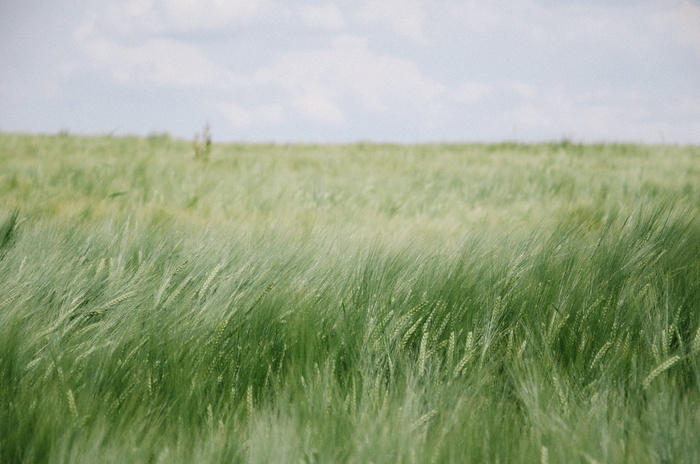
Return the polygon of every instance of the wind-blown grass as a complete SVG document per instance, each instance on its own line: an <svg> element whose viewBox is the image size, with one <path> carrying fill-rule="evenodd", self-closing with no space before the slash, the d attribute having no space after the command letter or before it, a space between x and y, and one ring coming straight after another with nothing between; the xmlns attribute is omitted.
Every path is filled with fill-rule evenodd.
<svg viewBox="0 0 700 464"><path fill-rule="evenodd" d="M696 462L700 460L700 297L699 152L694 148L553 145L531 146L215 146L210 164L193 163L186 143L170 140L48 138L2 135L0 190L6 206L0 210L0 462Z"/></svg>

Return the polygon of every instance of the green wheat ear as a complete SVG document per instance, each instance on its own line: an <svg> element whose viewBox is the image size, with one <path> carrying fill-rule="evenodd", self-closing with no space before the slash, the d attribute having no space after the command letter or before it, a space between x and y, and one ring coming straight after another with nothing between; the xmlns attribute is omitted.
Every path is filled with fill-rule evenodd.
<svg viewBox="0 0 700 464"><path fill-rule="evenodd" d="M660 374L669 369L678 362L682 358L678 355L675 355L664 362L652 370L647 377L643 380L642 385L644 389L647 389L653 380L659 376Z"/></svg>
<svg viewBox="0 0 700 464"><path fill-rule="evenodd" d="M113 307L126 300L134 296L137 293L134 291L129 291L107 302L103 307L105 308L109 308Z"/></svg>
<svg viewBox="0 0 700 464"><path fill-rule="evenodd" d="M18 220L19 210L15 209L12 213L5 221L0 224L0 259L2 259L9 248L14 239L15 238L18 224Z"/></svg>
<svg viewBox="0 0 700 464"><path fill-rule="evenodd" d="M196 294L201 299L206 293L208 289L212 282L218 274L223 267L223 263L218 263L212 270L209 274L204 282L201 287Z"/></svg>
<svg viewBox="0 0 700 464"><path fill-rule="evenodd" d="M691 353L696 353L694 352L700 351L700 327L698 327L695 334L692 342L691 343L690 349Z"/></svg>

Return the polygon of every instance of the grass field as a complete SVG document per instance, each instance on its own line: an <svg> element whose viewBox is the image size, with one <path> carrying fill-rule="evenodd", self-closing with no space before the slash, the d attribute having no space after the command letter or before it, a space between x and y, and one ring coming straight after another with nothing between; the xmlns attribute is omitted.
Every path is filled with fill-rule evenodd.
<svg viewBox="0 0 700 464"><path fill-rule="evenodd" d="M536 145L214 145L210 163L194 161L191 143L160 136L142 138L0 135L0 463L188 463L192 462L309 463L698 463L700 455L700 148L560 143Z"/></svg>

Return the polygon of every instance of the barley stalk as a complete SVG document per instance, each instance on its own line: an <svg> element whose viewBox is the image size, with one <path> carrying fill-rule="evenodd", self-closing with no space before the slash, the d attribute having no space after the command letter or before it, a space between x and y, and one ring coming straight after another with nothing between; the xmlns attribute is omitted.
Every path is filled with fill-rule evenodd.
<svg viewBox="0 0 700 464"><path fill-rule="evenodd" d="M677 363L681 358L679 355L675 355L664 362L651 371L649 375L643 380L642 385L644 389L647 389L652 381L662 373Z"/></svg>
<svg viewBox="0 0 700 464"><path fill-rule="evenodd" d="M395 329L391 339L395 339L401 332L405 326L415 315L425 307L428 303L427 301L423 301L408 312L399 318L395 325Z"/></svg>
<svg viewBox="0 0 700 464"><path fill-rule="evenodd" d="M433 332L436 338L440 336L443 332L447 326L450 320L451 316L449 313L443 320L437 331Z"/></svg>
<svg viewBox="0 0 700 464"><path fill-rule="evenodd" d="M607 341L598 351L594 357L594 358L590 365L589 369L593 369L598 363L606 353L609 348L611 345L611 341Z"/></svg>
<svg viewBox="0 0 700 464"><path fill-rule="evenodd" d="M102 257L98 264L97 268L95 272L95 275L98 276L101 274L104 269L106 264L106 259Z"/></svg>
<svg viewBox="0 0 700 464"><path fill-rule="evenodd" d="M136 291L129 291L113 299L106 303L103 307L105 308L109 308L117 305L118 304L135 295Z"/></svg>
<svg viewBox="0 0 700 464"><path fill-rule="evenodd" d="M416 430L425 425L435 416L437 415L438 411L434 409L424 414L414 422L411 426L411 430Z"/></svg>
<svg viewBox="0 0 700 464"><path fill-rule="evenodd" d="M578 348L578 352L580 353L584 351L586 344L588 340L588 334L587 332L583 332L581 335L581 339Z"/></svg>
<svg viewBox="0 0 700 464"><path fill-rule="evenodd" d="M191 276L187 276L175 289L169 296L163 304L163 307L168 307L180 294L183 290L186 285L192 280Z"/></svg>
<svg viewBox="0 0 700 464"><path fill-rule="evenodd" d="M249 420L251 419L254 411L253 394L253 389L252 385L248 385L246 393L246 410Z"/></svg>
<svg viewBox="0 0 700 464"><path fill-rule="evenodd" d="M189 262L189 259L186 259L180 263L175 269L172 274L172 276L174 276L178 274Z"/></svg>
<svg viewBox="0 0 700 464"><path fill-rule="evenodd" d="M180 263L171 274L170 276L166 278L158 292L156 296L154 306L158 306L164 293L167 289L170 283L175 276L190 262L186 259Z"/></svg>
<svg viewBox="0 0 700 464"><path fill-rule="evenodd" d="M20 296L20 291L16 290L11 293L9 297L8 297L0 303L0 308L2 308L10 304L11 303Z"/></svg>
<svg viewBox="0 0 700 464"><path fill-rule="evenodd" d="M353 378L352 384L352 388L350 394L351 401L350 402L350 410L351 416L355 416L357 412L357 392L356 383L354 379Z"/></svg>
<svg viewBox="0 0 700 464"><path fill-rule="evenodd" d="M675 334L676 335L678 336L678 329L673 323L669 326L665 349L667 353L671 351L671 345ZM677 338L680 340L680 337Z"/></svg>
<svg viewBox="0 0 700 464"><path fill-rule="evenodd" d="M118 363L118 365L122 366L127 364L136 353L145 345L147 340L143 338L137 345L133 347L129 353L123 358L119 358Z"/></svg>
<svg viewBox="0 0 700 464"><path fill-rule="evenodd" d="M97 345L92 345L88 350L83 352L78 356L76 358L76 363L85 359L94 352L98 350L99 346ZM29 366L30 365L26 366L29 367Z"/></svg>
<svg viewBox="0 0 700 464"><path fill-rule="evenodd" d="M26 366L26 370L29 371L33 369L39 363L44 360L44 356L38 356L34 358L29 362L28 362Z"/></svg>
<svg viewBox="0 0 700 464"><path fill-rule="evenodd" d="M64 372L61 366L59 366L54 360L54 364L60 385L65 385L65 379Z"/></svg>
<svg viewBox="0 0 700 464"><path fill-rule="evenodd" d="M206 418L207 424L211 427L212 427L214 423L214 418L213 409L211 404L210 402L207 406L207 420Z"/></svg>
<svg viewBox="0 0 700 464"><path fill-rule="evenodd" d="M423 320L423 318L419 317L417 321L409 328L402 338L401 341L400 345L402 349L404 348L408 341L416 330Z"/></svg>
<svg viewBox="0 0 700 464"><path fill-rule="evenodd" d="M18 276L22 275L22 273L26 264L27 260L27 258L28 257L24 256L19 266L17 273Z"/></svg>
<svg viewBox="0 0 700 464"><path fill-rule="evenodd" d="M629 352L630 344L630 334L627 332L624 338L619 338L614 350L617 356L625 356Z"/></svg>
<svg viewBox="0 0 700 464"><path fill-rule="evenodd" d="M561 316L556 312L550 325L550 328L547 334L547 340L550 348L555 340L556 336L569 319L569 314Z"/></svg>
<svg viewBox="0 0 700 464"><path fill-rule="evenodd" d="M583 455L590 464L599 464L599 462L590 456L586 453L583 453Z"/></svg>
<svg viewBox="0 0 700 464"><path fill-rule="evenodd" d="M422 377L425 371L425 366L427 358L427 346L429 334L429 326L430 320L428 320L423 327L423 335L421 339L419 351L419 377Z"/></svg>
<svg viewBox="0 0 700 464"><path fill-rule="evenodd" d="M503 302L502 297L501 295L498 295L495 300L494 307L492 313L492 319L496 320L501 313L504 306Z"/></svg>
<svg viewBox="0 0 700 464"><path fill-rule="evenodd" d="M455 368L453 376L456 377L460 375L472 357L474 352L473 345L473 332L471 331L467 334L467 339L465 343L465 353Z"/></svg>
<svg viewBox="0 0 700 464"><path fill-rule="evenodd" d="M250 312L272 289L274 287L275 283L273 282L268 285L261 293L257 298L250 306L247 310L246 313Z"/></svg>
<svg viewBox="0 0 700 464"><path fill-rule="evenodd" d="M554 387L557 394L559 400L566 413L568 413L568 402L566 401L566 397L565 393L558 376L554 375L552 378Z"/></svg>
<svg viewBox="0 0 700 464"><path fill-rule="evenodd" d="M371 315L368 319L367 324L366 330L365 330L363 338L363 343L362 341L363 346L367 346L368 345L373 333L374 329L376 325L376 317L372 316Z"/></svg>
<svg viewBox="0 0 700 464"><path fill-rule="evenodd" d="M700 327L698 327L695 334L692 342L691 343L691 353L693 353L697 351L700 351Z"/></svg>
<svg viewBox="0 0 700 464"><path fill-rule="evenodd" d="M519 360L522 360L522 357L524 352L527 345L527 340L523 340L523 341L518 351L517 356Z"/></svg>
<svg viewBox="0 0 700 464"><path fill-rule="evenodd" d="M651 347L651 353L655 361L658 362L660 359L660 357L658 349L656 345L657 344L652 344Z"/></svg>
<svg viewBox="0 0 700 464"><path fill-rule="evenodd" d="M79 416L75 400L74 395L71 389L68 389L66 393L69 409L75 420L77 421L79 420Z"/></svg>
<svg viewBox="0 0 700 464"><path fill-rule="evenodd" d="M200 298L205 294L214 279L223 267L223 263L218 263L214 268L209 274L207 278L200 289L197 293L197 296Z"/></svg>
<svg viewBox="0 0 700 464"><path fill-rule="evenodd" d="M66 314L69 314L73 312L83 302L87 293L88 292L83 292L75 298L73 300L70 305L69 309L66 312Z"/></svg>
<svg viewBox="0 0 700 464"><path fill-rule="evenodd" d="M454 355L454 352L456 340L455 332L451 331L449 338L448 347L446 357L446 361L445 361L447 365L451 363Z"/></svg>
<svg viewBox="0 0 700 464"><path fill-rule="evenodd" d="M370 340L373 342L373 348L378 348L383 339L382 335L386 334L387 327L389 326L390 322L394 315L394 310L390 310L385 317L381 318L377 324L375 324L372 335L373 335Z"/></svg>
<svg viewBox="0 0 700 464"><path fill-rule="evenodd" d="M151 370L149 369L146 380L147 382L147 388L149 396L149 398L153 398L153 380Z"/></svg>

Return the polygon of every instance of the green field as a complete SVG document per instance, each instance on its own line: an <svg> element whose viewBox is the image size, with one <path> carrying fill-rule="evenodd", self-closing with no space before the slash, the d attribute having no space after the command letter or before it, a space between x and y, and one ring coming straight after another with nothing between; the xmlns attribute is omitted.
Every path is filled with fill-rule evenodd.
<svg viewBox="0 0 700 464"><path fill-rule="evenodd" d="M699 463L700 451L700 147L555 144L525 145L214 145L210 162L194 161L191 143L162 136L123 138L0 134L0 462L101 463Z"/></svg>

